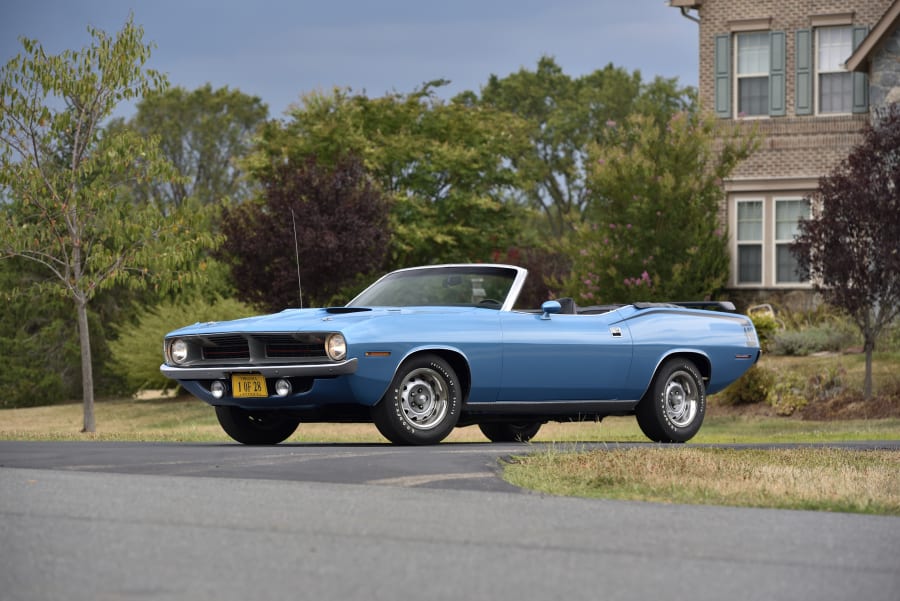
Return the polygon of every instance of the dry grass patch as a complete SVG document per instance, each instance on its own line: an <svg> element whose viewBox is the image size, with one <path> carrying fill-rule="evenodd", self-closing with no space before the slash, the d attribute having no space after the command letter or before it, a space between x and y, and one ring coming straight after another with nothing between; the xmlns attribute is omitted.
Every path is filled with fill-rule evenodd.
<svg viewBox="0 0 900 601"><path fill-rule="evenodd" d="M562 452L558 449L512 459L504 468L504 477L515 485L551 494L675 503L804 509L900 515L900 453L892 451L862 451L822 448L779 450L749 450L653 447L581 452Z"/></svg>

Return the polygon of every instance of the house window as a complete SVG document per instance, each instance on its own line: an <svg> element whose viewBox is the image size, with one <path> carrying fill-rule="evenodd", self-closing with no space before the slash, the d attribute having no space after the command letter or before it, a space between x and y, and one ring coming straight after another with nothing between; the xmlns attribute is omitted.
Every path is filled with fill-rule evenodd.
<svg viewBox="0 0 900 601"><path fill-rule="evenodd" d="M747 33L738 33L735 38L736 46L736 69L737 111L738 115L753 116L768 115L769 110L770 37L768 32L751 32Z"/></svg>
<svg viewBox="0 0 900 601"><path fill-rule="evenodd" d="M737 202L737 284L762 284L763 218L763 202L758 200Z"/></svg>
<svg viewBox="0 0 900 601"><path fill-rule="evenodd" d="M805 282L809 279L800 269L798 262L790 250L790 246L798 234L798 227L800 219L809 217L809 205L806 200L784 199L775 199L775 270L776 284L796 283Z"/></svg>
<svg viewBox="0 0 900 601"><path fill-rule="evenodd" d="M853 109L853 85L852 74L843 67L844 63L853 52L853 34L852 27L825 27L816 29L816 62L818 93L818 112L823 114L834 113L850 113Z"/></svg>

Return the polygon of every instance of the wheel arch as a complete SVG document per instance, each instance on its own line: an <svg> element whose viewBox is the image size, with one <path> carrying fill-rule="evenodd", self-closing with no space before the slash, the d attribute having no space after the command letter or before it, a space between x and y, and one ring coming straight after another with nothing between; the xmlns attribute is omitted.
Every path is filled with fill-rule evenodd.
<svg viewBox="0 0 900 601"><path fill-rule="evenodd" d="M711 377L711 362L709 358L706 354L699 351L685 349L687 350L676 350L662 357L656 366L645 393L651 389L652 383L658 373L664 364L673 359L685 359L689 360L696 366L699 371L705 387L708 385Z"/></svg>
<svg viewBox="0 0 900 601"><path fill-rule="evenodd" d="M457 349L442 347L436 347L432 348L418 348L406 355L396 368L394 375L400 370L404 363L418 356L430 354L439 356L450 364L459 379L463 406L468 400L471 388L471 372L468 360L462 352Z"/></svg>

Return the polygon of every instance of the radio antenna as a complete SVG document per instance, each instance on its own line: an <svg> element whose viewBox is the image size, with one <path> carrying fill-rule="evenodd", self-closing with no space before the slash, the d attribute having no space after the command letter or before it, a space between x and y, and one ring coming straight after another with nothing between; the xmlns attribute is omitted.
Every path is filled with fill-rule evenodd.
<svg viewBox="0 0 900 601"><path fill-rule="evenodd" d="M300 271L299 247L296 222L295 214L292 206L291 209L295 248L295 254L297 273L299 301L299 308L303 309L302 292L302 287Z"/></svg>

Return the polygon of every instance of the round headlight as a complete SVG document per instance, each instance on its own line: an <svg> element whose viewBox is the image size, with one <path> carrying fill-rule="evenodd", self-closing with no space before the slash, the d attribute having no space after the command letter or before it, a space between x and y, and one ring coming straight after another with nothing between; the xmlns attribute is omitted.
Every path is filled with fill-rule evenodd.
<svg viewBox="0 0 900 601"><path fill-rule="evenodd" d="M346 358L347 352L346 342L343 336L338 333L328 335L325 345L325 349L328 356L331 360L338 361L342 360Z"/></svg>
<svg viewBox="0 0 900 601"><path fill-rule="evenodd" d="M188 359L188 345L183 339L175 339L170 346L170 356L173 362L177 364L182 364Z"/></svg>

